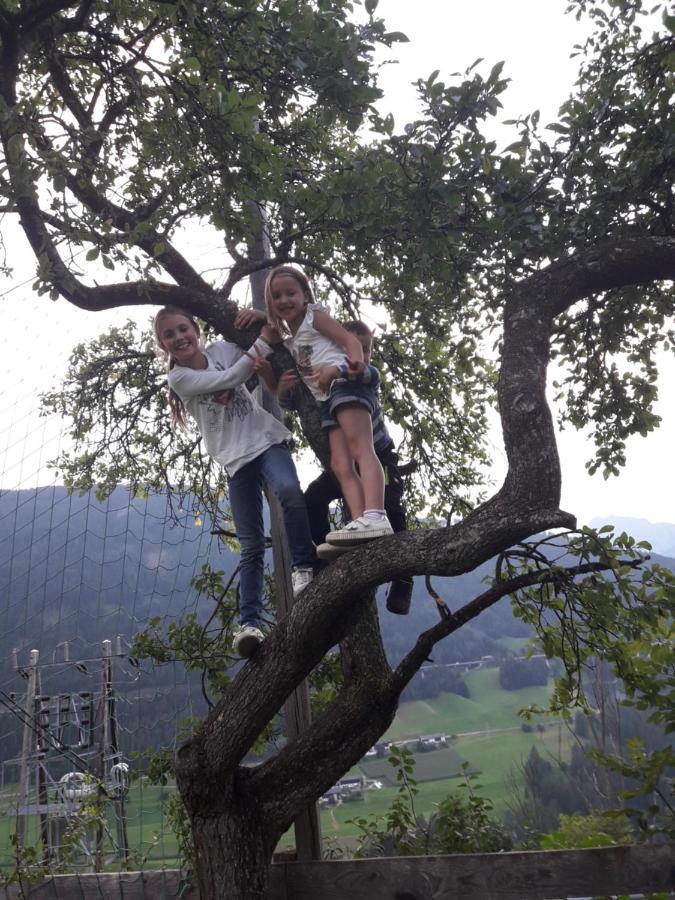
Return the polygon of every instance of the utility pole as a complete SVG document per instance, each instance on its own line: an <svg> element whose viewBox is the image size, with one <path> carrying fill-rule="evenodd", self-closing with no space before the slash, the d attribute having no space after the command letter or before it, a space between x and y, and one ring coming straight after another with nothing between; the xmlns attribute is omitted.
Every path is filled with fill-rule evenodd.
<svg viewBox="0 0 675 900"><path fill-rule="evenodd" d="M25 845L26 809L28 800L30 775L29 770L29 759L31 751L34 730L35 702L37 689L39 650L32 649L30 653L30 658L24 715L24 722L19 779L16 838L17 842L17 849L22 850ZM17 663L14 668L19 668Z"/></svg>
<svg viewBox="0 0 675 900"><path fill-rule="evenodd" d="M270 514L273 560L278 619L283 619L289 614L294 602L291 581L291 568L290 557L286 541L281 506L272 491L266 491ZM297 861L321 860L322 856L320 824L317 803L307 805L294 822ZM303 681L287 699L284 705L285 726L287 738L290 742L310 726L311 714L308 681ZM265 211L257 202L255 206L261 226L249 248L249 254L252 261L270 259L270 248L265 228ZM263 269L251 274L250 279L253 308L265 311L264 287L267 271ZM277 400L261 388L262 405L278 419L283 418Z"/></svg>

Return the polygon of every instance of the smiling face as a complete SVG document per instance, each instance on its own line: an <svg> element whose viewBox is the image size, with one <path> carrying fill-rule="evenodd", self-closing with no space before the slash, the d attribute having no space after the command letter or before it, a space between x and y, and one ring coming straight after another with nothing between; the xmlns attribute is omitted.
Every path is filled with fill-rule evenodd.
<svg viewBox="0 0 675 900"><path fill-rule="evenodd" d="M200 334L194 323L187 316L176 313L166 313L157 320L155 325L157 344L179 365L191 368L203 368L204 357L200 345Z"/></svg>
<svg viewBox="0 0 675 900"><path fill-rule="evenodd" d="M287 324L293 334L296 332L304 317L306 307L311 298L307 296L300 283L292 274L278 273L272 278L268 285L267 300L269 314L271 321L282 320Z"/></svg>

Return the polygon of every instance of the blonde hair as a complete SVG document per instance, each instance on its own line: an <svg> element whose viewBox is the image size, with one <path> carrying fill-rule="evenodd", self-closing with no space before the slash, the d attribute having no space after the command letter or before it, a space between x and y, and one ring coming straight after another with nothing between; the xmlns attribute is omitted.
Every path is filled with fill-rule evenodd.
<svg viewBox="0 0 675 900"><path fill-rule="evenodd" d="M178 306L168 305L158 311L153 321L153 329L156 355L163 357L167 363L167 373L176 365L175 361L162 345L159 330L159 322L168 315L180 315L189 321L201 340L202 334L198 322L189 312ZM187 422L185 405L180 397L173 389L169 388L168 395L172 426L186 429Z"/></svg>
<svg viewBox="0 0 675 900"><path fill-rule="evenodd" d="M294 278L301 288L308 304L315 302L314 295L308 278L302 269L286 264L275 267L268 274L265 284L265 302L268 322L283 336L289 336L291 333L286 323L272 312L272 294L271 285L274 278L281 275L286 275Z"/></svg>

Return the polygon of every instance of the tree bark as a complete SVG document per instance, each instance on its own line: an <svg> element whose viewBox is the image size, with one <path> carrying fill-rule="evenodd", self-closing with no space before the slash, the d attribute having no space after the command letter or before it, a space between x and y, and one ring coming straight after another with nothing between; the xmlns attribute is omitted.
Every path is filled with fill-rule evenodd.
<svg viewBox="0 0 675 900"><path fill-rule="evenodd" d="M211 809L193 815L192 822L199 893L201 900L228 898L232 900L259 900L267 895L270 861L276 841L271 842L268 829L257 805L243 793L237 802L228 803L226 809Z"/></svg>

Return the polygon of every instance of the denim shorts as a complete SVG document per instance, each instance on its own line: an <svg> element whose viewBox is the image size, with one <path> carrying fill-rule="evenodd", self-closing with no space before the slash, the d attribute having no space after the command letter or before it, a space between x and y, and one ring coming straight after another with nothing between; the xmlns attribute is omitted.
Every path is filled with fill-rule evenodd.
<svg viewBox="0 0 675 900"><path fill-rule="evenodd" d="M357 380L351 381L345 378L339 378L332 383L328 399L320 403L321 428L326 429L340 425L335 417L335 411L339 406L350 403L356 403L366 408L372 417L377 405L376 389Z"/></svg>

